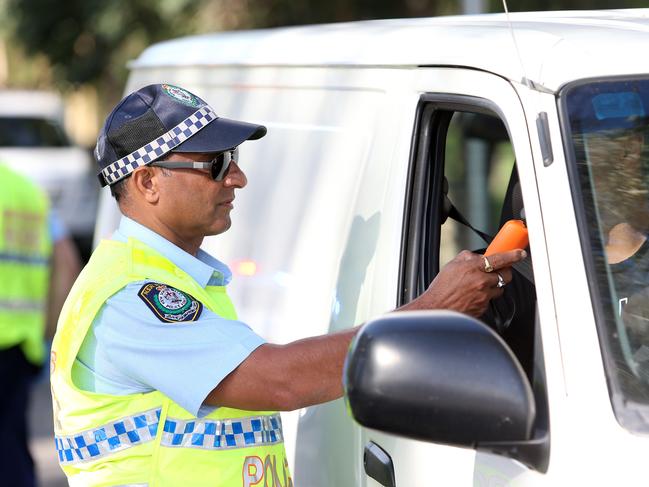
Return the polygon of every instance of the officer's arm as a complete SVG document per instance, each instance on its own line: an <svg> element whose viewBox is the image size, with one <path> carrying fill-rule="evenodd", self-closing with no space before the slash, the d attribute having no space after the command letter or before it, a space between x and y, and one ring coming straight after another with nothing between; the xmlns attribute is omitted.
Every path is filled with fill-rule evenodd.
<svg viewBox="0 0 649 487"><path fill-rule="evenodd" d="M342 395L342 371L344 359L350 343L358 328L342 332L300 340L284 345L264 344L257 348L208 395L204 402L208 405L223 406L252 410L292 410L336 399ZM497 273L484 273L484 262L481 256L464 251L445 267L421 296L404 306L399 310L451 309L469 314L477 317L484 313L489 301L503 293L496 285L498 281ZM489 259L495 270L499 270L507 283L511 280L510 266L526 256L520 250L493 255Z"/></svg>
<svg viewBox="0 0 649 487"><path fill-rule="evenodd" d="M255 350L209 394L204 403L208 405L231 407L250 410L292 410L336 399L342 395L342 369L345 355L349 347L350 341L358 329L353 329L334 334L308 338L284 345L266 344L262 345Z"/></svg>

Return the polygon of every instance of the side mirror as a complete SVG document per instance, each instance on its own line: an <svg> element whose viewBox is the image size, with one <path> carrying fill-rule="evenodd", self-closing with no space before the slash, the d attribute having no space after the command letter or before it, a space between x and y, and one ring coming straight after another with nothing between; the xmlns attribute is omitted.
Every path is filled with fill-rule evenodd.
<svg viewBox="0 0 649 487"><path fill-rule="evenodd" d="M363 426L416 439L465 447L497 442L524 441L530 439L535 417L535 401L529 382L515 357L499 336L484 324L470 317L450 311L393 313L369 322L355 338L345 363L344 384L348 404L355 419Z"/></svg>

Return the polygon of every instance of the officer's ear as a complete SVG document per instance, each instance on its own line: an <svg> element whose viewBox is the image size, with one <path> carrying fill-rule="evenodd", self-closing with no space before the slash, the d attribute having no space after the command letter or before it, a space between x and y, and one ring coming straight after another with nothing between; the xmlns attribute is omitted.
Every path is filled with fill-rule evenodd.
<svg viewBox="0 0 649 487"><path fill-rule="evenodd" d="M136 169L131 176L131 187L134 193L149 203L154 204L158 202L160 195L159 188L159 182L160 172L149 166L143 166L143 167Z"/></svg>

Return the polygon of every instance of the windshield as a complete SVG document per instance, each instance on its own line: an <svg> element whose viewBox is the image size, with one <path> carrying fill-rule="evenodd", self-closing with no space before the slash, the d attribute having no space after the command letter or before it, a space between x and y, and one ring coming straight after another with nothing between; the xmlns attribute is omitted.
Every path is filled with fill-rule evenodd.
<svg viewBox="0 0 649 487"><path fill-rule="evenodd" d="M593 287L600 305L597 311L603 348L612 398L621 392L623 399L616 409L627 408L631 405L649 404L649 240L649 79L598 81L570 87L561 94L569 128L569 136L580 185L594 266ZM638 421L620 421L627 426Z"/></svg>

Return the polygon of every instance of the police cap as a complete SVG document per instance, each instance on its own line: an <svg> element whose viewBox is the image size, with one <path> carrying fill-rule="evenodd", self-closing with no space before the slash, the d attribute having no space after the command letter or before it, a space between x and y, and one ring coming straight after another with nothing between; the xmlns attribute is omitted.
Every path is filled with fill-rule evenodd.
<svg viewBox="0 0 649 487"><path fill-rule="evenodd" d="M232 149L247 140L259 139L266 134L266 127L254 124L219 117L205 101L185 89L168 84L156 84L146 86L126 96L111 112L99 134L94 154L100 169L98 176L102 186L111 185L127 177L137 168L155 161L169 152L215 153Z"/></svg>

